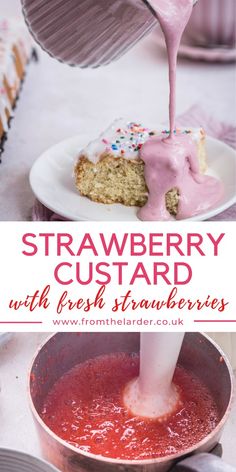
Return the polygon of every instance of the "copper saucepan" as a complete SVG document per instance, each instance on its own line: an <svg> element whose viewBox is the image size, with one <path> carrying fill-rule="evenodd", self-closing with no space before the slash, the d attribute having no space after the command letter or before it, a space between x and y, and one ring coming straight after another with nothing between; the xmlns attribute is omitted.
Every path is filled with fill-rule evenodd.
<svg viewBox="0 0 236 472"><path fill-rule="evenodd" d="M160 458L141 461L126 461L99 457L93 454L84 452L68 444L53 433L45 424L39 415L42 405L47 394L56 381L67 371L77 364L100 355L117 352L139 352L140 334L136 333L59 333L52 336L38 351L33 361L30 373L29 385L31 406L37 428L44 457L64 472L166 472L171 470L199 472L232 472L236 470L210 454L200 454L210 452L218 443L224 426L230 412L233 393L233 375L231 367L227 359L218 346L205 335L198 333L186 333L179 359L180 365L193 372L208 386L218 407L221 420L215 429L200 442L193 447L180 453Z"/></svg>

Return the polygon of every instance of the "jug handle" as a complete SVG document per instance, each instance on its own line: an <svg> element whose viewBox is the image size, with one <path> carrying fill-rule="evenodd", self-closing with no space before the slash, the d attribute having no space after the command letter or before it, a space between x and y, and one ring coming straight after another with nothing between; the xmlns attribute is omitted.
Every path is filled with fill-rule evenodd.
<svg viewBox="0 0 236 472"><path fill-rule="evenodd" d="M189 457L178 463L173 470L173 472L236 472L236 468L226 463L221 459L217 457L212 454L206 453L201 453Z"/></svg>

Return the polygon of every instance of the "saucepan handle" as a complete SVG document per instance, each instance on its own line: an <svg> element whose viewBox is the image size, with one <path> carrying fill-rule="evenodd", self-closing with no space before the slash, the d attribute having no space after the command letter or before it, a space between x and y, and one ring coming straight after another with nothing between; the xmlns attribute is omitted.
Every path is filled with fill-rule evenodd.
<svg viewBox="0 0 236 472"><path fill-rule="evenodd" d="M172 472L236 472L236 468L226 463L221 459L217 457L212 454L205 453L201 453L189 457L189 458L185 459L177 464Z"/></svg>

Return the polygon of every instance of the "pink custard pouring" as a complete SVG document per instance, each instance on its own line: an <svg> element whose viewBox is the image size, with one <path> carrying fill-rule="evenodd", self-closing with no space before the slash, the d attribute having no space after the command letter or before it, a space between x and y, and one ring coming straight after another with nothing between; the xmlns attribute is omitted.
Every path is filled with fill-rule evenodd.
<svg viewBox="0 0 236 472"><path fill-rule="evenodd" d="M155 11L162 29L165 39L167 49L169 68L170 95L169 104L169 116L170 130L168 138L153 137L144 144L140 152L141 157L145 164L145 177L149 192L147 204L138 211L138 217L142 220L169 220L173 219L166 209L165 200L165 194L172 188L177 188L179 192L179 202L176 219L183 219L194 216L214 206L219 201L223 194L223 184L218 180L212 177L203 175L200 172L195 145L188 134L175 135L176 95L176 79L177 55L182 35L189 20L193 9L193 0L150 0L149 2Z"/></svg>

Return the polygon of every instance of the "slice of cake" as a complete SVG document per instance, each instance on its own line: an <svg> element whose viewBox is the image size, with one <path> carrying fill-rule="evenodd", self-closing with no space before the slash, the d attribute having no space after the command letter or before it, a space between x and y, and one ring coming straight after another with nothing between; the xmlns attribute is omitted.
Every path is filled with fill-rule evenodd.
<svg viewBox="0 0 236 472"><path fill-rule="evenodd" d="M140 150L145 142L152 137L162 135L167 137L169 132L166 130L157 130L143 127L142 125L131 122L127 123L122 120L116 120L106 131L101 134L99 138L89 144L85 149L80 152L74 169L76 186L81 195L85 196L96 202L107 204L120 203L129 206L137 206L142 207L147 202L148 196L148 189L145 181L144 172L144 163L140 157ZM187 134L191 136L196 145L200 169L203 174L206 169L205 132L201 129L176 129L177 134ZM166 195L166 207L170 214L176 215L178 204L178 188L173 188L168 191Z"/></svg>
<svg viewBox="0 0 236 472"><path fill-rule="evenodd" d="M12 117L17 98L18 98L22 82L26 71L26 67L32 56L34 50L31 37L23 21L16 19L0 19L0 155L3 148L3 146L9 126L10 118Z"/></svg>

